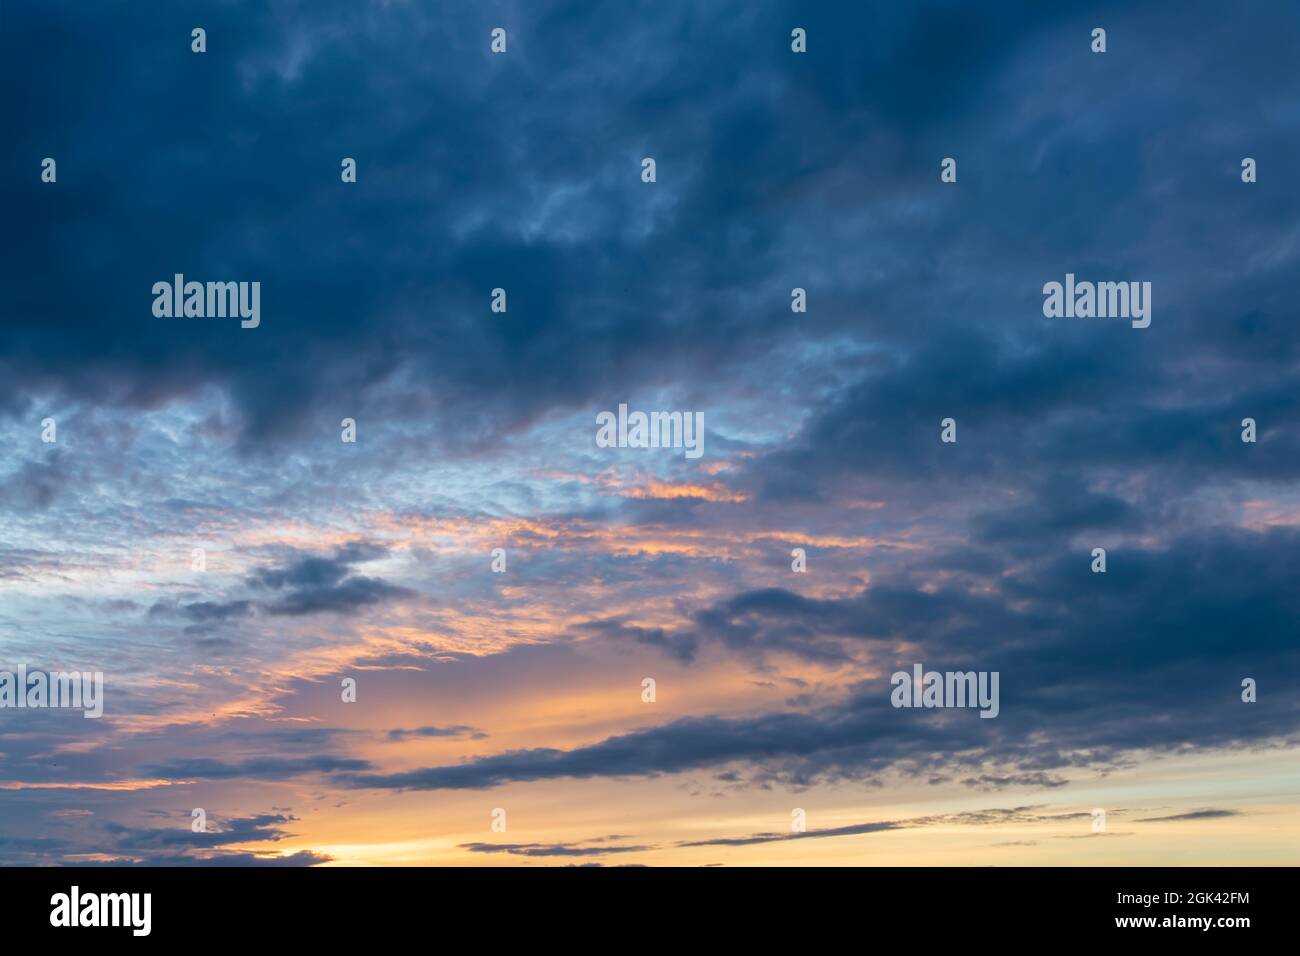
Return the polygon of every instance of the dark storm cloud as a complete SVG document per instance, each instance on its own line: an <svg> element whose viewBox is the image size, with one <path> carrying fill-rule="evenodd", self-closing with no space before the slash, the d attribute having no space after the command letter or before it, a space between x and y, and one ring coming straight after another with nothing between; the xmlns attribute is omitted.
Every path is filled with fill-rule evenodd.
<svg viewBox="0 0 1300 956"><path fill-rule="evenodd" d="M884 674L841 702L804 713L771 713L748 718L691 717L569 750L538 748L480 757L460 764L390 773L343 773L338 778L350 786L404 789L471 789L545 779L660 775L736 762L756 769L758 776L801 787L824 779L865 779L894 768L918 772L965 768L964 784L981 790L1062 786L1064 770L1115 765L1135 752L1172 752L1189 747L1261 746L1300 734L1300 704L1289 694L1272 694L1251 705L1239 700L1241 678L1262 675L1283 688L1300 672L1300 593L1288 585L1290 571L1300 560L1300 531L1277 529L1265 533L1226 531L1176 540L1166 549L1121 553L1122 568L1101 576L1090 573L1086 554L1045 557L1003 577L999 592L953 586L923 590L880 581L857 597L815 601L774 589L736 596L695 617L705 625L691 632L697 639L750 653L800 653L812 660L834 659L854 644L870 646ZM918 662L933 670L999 671L1001 715L990 721L969 711L892 709L888 674ZM914 640L921 649L901 655L895 645Z"/></svg>
<svg viewBox="0 0 1300 956"><path fill-rule="evenodd" d="M1127 501L1115 495L1090 489L1077 476L1053 474L1044 478L1025 504L983 512L973 520L973 535L979 541L996 542L1029 538L1041 540L1045 533L1054 533L1063 537L1083 531L1118 529L1128 533L1138 533L1146 527L1146 516Z"/></svg>
<svg viewBox="0 0 1300 956"><path fill-rule="evenodd" d="M570 751L547 748L511 751L454 765L387 774L344 774L338 778L350 786L401 789L477 789L514 781L539 780L561 777L638 776L677 772L762 753L772 757L811 752L819 748L818 737L827 730L816 718L798 714L778 714L747 721L736 721L719 718L688 718L651 730L634 732Z"/></svg>
<svg viewBox="0 0 1300 956"><path fill-rule="evenodd" d="M464 413L461 445L500 434L555 407L571 407L662 379L662 367L708 377L768 352L790 335L783 259L817 256L792 244L787 225L818 220L853 187L862 209L894 188L913 193L936 163L922 139L974 109L1009 61L1062 16L1041 3L977 11L955 3L928 10L758 8L739 12L647 4L597 10L572 2L510 11L511 54L487 55L487 31L502 13L475 9L444 16L417 6L293 5L291 17L257 6L204 8L209 52L189 53L192 11L68 3L9 11L5 34L4 114L12 134L4 185L14 318L4 327L5 402L17 407L25 392L53 388L87 399L150 406L213 382L232 391L244 415L247 443L334 424L345 407L417 415L432 407ZM151 284L179 271L198 279L256 279L264 283L263 325L254 331L207 320L159 320L150 315ZM820 333L851 322L849 300L824 288ZM789 25L797 20L814 36L806 63L789 54ZM511 294L509 318L490 317L487 294L498 285ZM639 160L650 153L662 164L653 192L638 181ZM46 188L33 172L49 153L60 161L59 183ZM402 372L414 383L396 405L384 397L384 386ZM338 182L342 156L358 158L358 183ZM72 246L112 249L103 257L67 255ZM768 303L737 315L734 302ZM172 118L162 136L155 117Z"/></svg>
<svg viewBox="0 0 1300 956"><path fill-rule="evenodd" d="M1171 407L1169 396L1180 388L1157 363L1144 365L1136 356L1149 354L1149 364L1169 357L1167 353L1114 352L1106 340L1076 341L1069 350L1059 345L997 345L992 332L957 330L917 347L894 366L877 370L817 414L794 443L755 463L750 479L767 499L815 498L823 486L848 477L893 481L889 496L907 502L935 493L928 484L980 481L1014 485L1041 473L1041 481L1087 486L1081 475L1141 472L1152 487L1142 505L1156 508L1163 496L1186 495L1197 483L1243 479L1290 481L1300 476L1300 417L1293 399L1294 369L1282 383L1271 375L1244 381L1236 370L1231 384L1221 380L1208 399L1193 393ZM1103 492L1094 494L1087 510L1066 496L1054 499L1051 521L1063 524L1117 524L1137 517L1127 501ZM1270 429L1261 446L1242 445L1240 421L1249 415ZM957 421L957 444L940 443L940 421L951 416ZM1218 380L1224 370L1207 366L1204 377ZM1042 518L1044 509L1007 518ZM993 522L985 532L1001 533L1004 527Z"/></svg>
<svg viewBox="0 0 1300 956"><path fill-rule="evenodd" d="M1239 182L1239 159L1262 151L1286 157L1300 152L1300 125L1276 112L1297 93L1281 52L1300 38L1300 15L1281 11L1266 36L1252 26L1230 25L1208 42L1194 22L1169 23L1151 8L1113 9L1107 21L1113 48L1102 58L1058 27L1009 31L1022 41L1015 64L994 63L1012 96L1019 80L1048 86L1020 100L1025 111L1014 121L975 84L942 98L968 108L929 138L934 113L919 113L899 152L932 145L932 156L955 155L965 176L933 216L890 224L889 243L903 247L871 287L862 327L874 348L861 360L858 380L825 398L797 439L756 461L747 479L768 501L830 502L839 484L877 488L891 504L906 507L985 483L1013 487L1058 471L1085 485L1141 474L1125 499L1099 488L1092 508L1073 517L1126 525L1203 485L1250 478L1286 483L1300 476L1300 411L1294 401L1296 337L1285 332L1294 309L1295 246L1291 234L1300 199L1289 180L1271 183L1266 197ZM1157 312L1150 330L1043 319L1039 289L1069 270L1084 276L1140 276L1154 280ZM1205 56L1243 65L1207 96L1148 89L1140 78L1142 56L1158 56L1174 74L1200 79ZM981 59L998 18L969 8L935 18L967 23ZM1270 429L1259 453L1239 441L1240 420L1248 415ZM958 421L958 445L939 443L939 422L950 415ZM853 31L838 31L830 42L846 48L863 42ZM943 37L920 31L922 63ZM1070 18L1068 27L1086 38L1090 22ZM886 178L891 193L906 193L902 178ZM1116 40L1140 44L1142 55L1116 47ZM1041 509L1019 516L1027 521L1046 516ZM1233 102L1253 104L1242 119ZM1142 511L1124 515L1137 495Z"/></svg>

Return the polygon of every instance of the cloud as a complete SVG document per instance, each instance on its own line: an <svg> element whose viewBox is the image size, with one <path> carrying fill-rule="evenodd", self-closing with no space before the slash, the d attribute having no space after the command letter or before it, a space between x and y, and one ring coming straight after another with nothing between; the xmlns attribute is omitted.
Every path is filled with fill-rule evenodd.
<svg viewBox="0 0 1300 956"><path fill-rule="evenodd" d="M871 778L884 772L965 768L968 787L1062 787L1070 770L1109 767L1133 754L1245 745L1264 746L1300 732L1300 709L1293 700L1272 699L1267 707L1241 704L1236 674L1271 672L1280 681L1296 673L1300 600L1283 579L1300 558L1300 531L1275 529L1263 533L1219 531L1183 539L1163 549L1125 551L1123 574L1093 575L1085 555L1060 555L1000 576L998 586L919 588L883 581L853 597L815 601L772 588L739 596L692 616L692 638L746 653L786 652L812 659L847 659L849 646L861 644L882 673L845 699L807 712L775 712L745 718L689 717L568 750L537 748L477 757L460 764L387 773L339 774L348 786L389 789L472 789L547 779L660 775L740 762L756 773L800 785L822 780ZM918 661L933 669L996 670L1001 674L1001 714L996 720L977 720L971 711L900 711L889 706L889 673ZM920 647L899 653L897 641L916 632L926 635ZM1247 648L1236 637L1245 630L1255 636ZM1133 607L1152 610L1135 620Z"/></svg>
<svg viewBox="0 0 1300 956"><path fill-rule="evenodd" d="M231 844L266 841L277 842L288 835L280 826L295 821L296 817L282 813L271 813L221 821L211 820L211 828L202 832L193 832L188 813L176 826L165 828L148 828L134 827L110 821L103 824L103 828L112 838L115 850L120 853L175 847L213 848Z"/></svg>
<svg viewBox="0 0 1300 956"><path fill-rule="evenodd" d="M382 580L353 573L354 565L386 557L388 550L361 542L350 542L331 556L294 554L285 564L258 570L245 580L253 596L221 601L210 600L186 602L170 599L156 602L149 609L148 618L160 620L175 618L191 622L186 633L206 634L216 627L238 622L261 614L294 617L323 613L354 614L369 606L414 595L410 589L393 585ZM276 596L269 598L261 596L269 592Z"/></svg>
<svg viewBox="0 0 1300 956"><path fill-rule="evenodd" d="M472 853L500 853L530 857L549 857L594 856L647 851L655 848L653 846L635 845L611 845L583 846L562 843L548 844L497 844L476 842L458 845Z"/></svg>
<svg viewBox="0 0 1300 956"><path fill-rule="evenodd" d="M283 780L307 774L315 774L362 771L374 767L368 760L320 755L303 757L258 756L235 761L225 761L213 758L176 758L146 765L141 769L154 776L172 779L228 780L233 779L258 780Z"/></svg>
<svg viewBox="0 0 1300 956"><path fill-rule="evenodd" d="M407 729L397 728L389 730L386 736L391 740L398 741L413 738L468 737L472 739L485 739L487 734L472 727L464 725L451 725L446 727L428 726Z"/></svg>
<svg viewBox="0 0 1300 956"><path fill-rule="evenodd" d="M130 826L110 821L99 826L99 844L93 852L104 859L76 860L77 866L142 866L185 867L196 866L283 867L309 866L331 861L328 855L306 850L285 854L224 849L229 846L253 842L277 842L289 836L282 826L297 819L289 813L274 813L227 819L208 818L208 831L195 833L187 813L178 816L173 826L156 828ZM8 842L10 851L18 850L27 862L59 862L62 855L74 852L73 846L61 841L10 841L0 838L0 849Z"/></svg>
<svg viewBox="0 0 1300 956"><path fill-rule="evenodd" d="M393 598L409 596L412 592L408 589L391 585L379 579L352 574L353 565L386 556L386 550L362 543L350 543L331 557L310 556L297 558L284 567L259 571L249 581L251 585L283 593L282 597L262 604L269 614L296 616L327 612L346 613Z"/></svg>
<svg viewBox="0 0 1300 956"><path fill-rule="evenodd" d="M0 480L0 506L8 510L33 509L40 511L50 508L74 479L70 474L62 449L52 448L43 459L25 461L12 473Z"/></svg>
<svg viewBox="0 0 1300 956"><path fill-rule="evenodd" d="M709 846L742 846L802 839L811 839L858 835L900 829L900 824L889 822L879 822L850 825L841 827L788 833L762 833L740 838L720 838L688 842L679 845L688 847Z"/></svg>
<svg viewBox="0 0 1300 956"><path fill-rule="evenodd" d="M684 842L678 845L685 847L714 846L746 846L795 840L831 838L908 829L960 826L998 826L1050 823L1089 817L1087 813L1041 813L1042 805L990 809L922 816L894 821L877 821L786 833L760 833L742 837L721 838ZM994 846L1035 845L1032 843L1001 843Z"/></svg>
<svg viewBox="0 0 1300 956"><path fill-rule="evenodd" d="M1190 811L1178 814L1156 817L1139 818L1134 822L1161 822L1227 818L1240 815L1242 811L1229 809L1201 809L1203 810Z"/></svg>
<svg viewBox="0 0 1300 956"><path fill-rule="evenodd" d="M119 858L103 862L78 861L76 866L131 866L154 867L272 867L308 867L330 862L333 858L328 855L308 850L286 854L256 854L247 852L225 851L193 856L182 854L148 855L132 858Z"/></svg>

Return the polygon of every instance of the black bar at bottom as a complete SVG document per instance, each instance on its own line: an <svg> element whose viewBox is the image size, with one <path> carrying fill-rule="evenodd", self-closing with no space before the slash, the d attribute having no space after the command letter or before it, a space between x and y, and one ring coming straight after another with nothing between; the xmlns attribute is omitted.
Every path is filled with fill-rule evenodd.
<svg viewBox="0 0 1300 956"><path fill-rule="evenodd" d="M1229 946L1257 932L1284 933L1293 918L1294 868L985 868L665 869L573 868L459 869L58 868L0 870L0 913L8 940L35 936L84 943L94 938L131 945L164 942L241 942L337 945L347 940L410 945L412 934L448 948L513 940L530 944L576 942L634 948L719 942L771 946L780 939L809 944L845 936L873 946L876 940L992 942L1030 932L1061 940L1112 938L1203 940Z"/></svg>

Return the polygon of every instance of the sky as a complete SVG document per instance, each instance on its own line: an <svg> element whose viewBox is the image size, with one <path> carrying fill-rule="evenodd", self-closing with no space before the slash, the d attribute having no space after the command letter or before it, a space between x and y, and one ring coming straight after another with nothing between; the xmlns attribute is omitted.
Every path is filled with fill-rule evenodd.
<svg viewBox="0 0 1300 956"><path fill-rule="evenodd" d="M1300 83L1294 70L1300 11L1286 3L1091 4L550 2L0 2L0 444L0 670L103 672L103 717L62 708L0 708L0 863L11 865L1293 865L1300 850L1300 424L1296 281L1300 273ZM260 321L155 315L153 286L179 273L194 281L260 282ZM704 416L703 454L598 443L598 416L623 406ZM1044 315L1044 284L1080 280L1150 283L1150 323ZM969 707L894 707L892 674L914 669L1000 675L996 718Z"/></svg>

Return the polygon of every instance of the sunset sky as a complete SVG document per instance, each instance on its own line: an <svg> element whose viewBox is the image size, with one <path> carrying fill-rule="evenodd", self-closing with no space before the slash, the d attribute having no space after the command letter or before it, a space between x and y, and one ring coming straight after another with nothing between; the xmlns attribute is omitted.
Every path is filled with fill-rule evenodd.
<svg viewBox="0 0 1300 956"><path fill-rule="evenodd" d="M1293 3L1122 4L574 2L0 2L0 669L103 671L104 717L57 709L0 709L0 864L421 865L1078 865L1295 864L1300 846L1300 347L1296 287L1300 271L1300 13ZM1043 317L1043 283L1079 278L1152 283L1152 323ZM891 707L891 674L913 668L1000 673L1000 713ZM596 418L619 407L704 413L704 453L596 446ZM261 320L155 317L150 287L179 273L198 281L260 281ZM1107 29L1107 52L1090 51L1092 28ZM940 182L943 158L957 159L957 182ZM1242 158L1257 160L1258 182L1242 183Z"/></svg>

